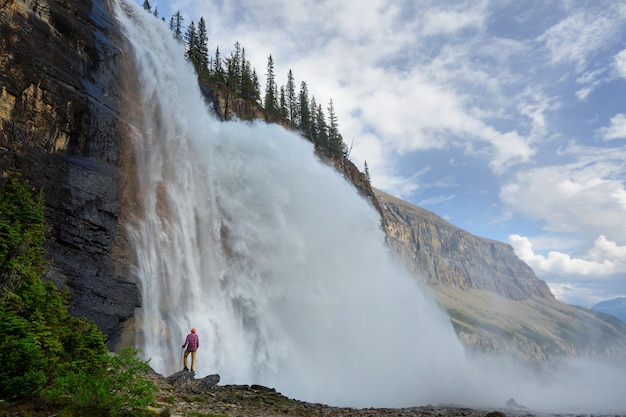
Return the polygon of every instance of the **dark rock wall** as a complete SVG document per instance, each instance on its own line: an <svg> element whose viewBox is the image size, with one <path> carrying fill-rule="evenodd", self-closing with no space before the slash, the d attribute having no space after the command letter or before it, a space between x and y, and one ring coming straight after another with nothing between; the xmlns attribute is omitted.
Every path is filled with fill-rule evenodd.
<svg viewBox="0 0 626 417"><path fill-rule="evenodd" d="M46 202L47 248L50 255L50 266L47 277L69 288L72 302L71 312L94 320L109 337L109 346L116 344L123 323L133 314L140 301L137 286L119 273L124 268L117 265L113 254L122 250L123 234L118 225L123 187L124 125L118 118L116 105L120 91L118 34L107 4L99 0L51 0L47 1L1 0L0 16L0 168L2 172L17 171L33 185L44 189Z"/></svg>

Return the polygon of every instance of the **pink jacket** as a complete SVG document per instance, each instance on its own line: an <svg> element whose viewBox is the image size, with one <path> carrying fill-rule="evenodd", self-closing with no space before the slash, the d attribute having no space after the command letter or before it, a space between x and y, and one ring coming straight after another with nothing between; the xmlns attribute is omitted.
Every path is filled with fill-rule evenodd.
<svg viewBox="0 0 626 417"><path fill-rule="evenodd" d="M198 335L194 333L190 333L186 338L185 343L182 345L183 349L186 345L188 351L193 352L197 350L200 345L199 343L199 339Z"/></svg>

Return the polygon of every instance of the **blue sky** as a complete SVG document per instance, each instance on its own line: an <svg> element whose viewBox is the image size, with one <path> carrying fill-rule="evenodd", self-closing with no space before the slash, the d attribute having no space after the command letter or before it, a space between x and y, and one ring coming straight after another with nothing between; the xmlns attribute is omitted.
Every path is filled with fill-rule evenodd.
<svg viewBox="0 0 626 417"><path fill-rule="evenodd" d="M306 80L311 94L325 107L332 98L345 142L353 147L349 158L362 169L366 160L374 186L431 211L471 233L511 244L520 258L529 264L560 300L585 307L626 293L626 1L553 1L511 0L473 1L301 0L232 1L216 0L150 1L167 20L178 9L187 23L205 17L211 54L218 45L223 56L229 54L235 41L239 41L260 77L263 90L267 56L273 55L278 84L286 84L287 71L292 70L297 84Z"/></svg>

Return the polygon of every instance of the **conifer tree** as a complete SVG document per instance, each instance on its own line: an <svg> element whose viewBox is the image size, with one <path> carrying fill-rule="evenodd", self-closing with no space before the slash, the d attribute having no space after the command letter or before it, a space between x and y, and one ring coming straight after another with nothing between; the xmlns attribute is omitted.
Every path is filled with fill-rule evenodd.
<svg viewBox="0 0 626 417"><path fill-rule="evenodd" d="M315 110L317 106L316 100L314 96L312 96L309 105L310 113L309 118L310 132L309 139L314 143L316 148L320 147L319 146L318 140L319 134L319 129L315 115Z"/></svg>
<svg viewBox="0 0 626 417"><path fill-rule="evenodd" d="M158 8L156 5L153 11L153 16L157 18L158 18L159 13L158 12Z"/></svg>
<svg viewBox="0 0 626 417"><path fill-rule="evenodd" d="M241 95L241 46L237 40L234 45L234 49L231 53L230 57L226 58L227 81L227 86L234 94Z"/></svg>
<svg viewBox="0 0 626 417"><path fill-rule="evenodd" d="M330 99L328 109L328 138L329 150L333 153L338 155L346 152L345 145L341 135L338 128L338 122L336 114L334 109L334 105L332 99Z"/></svg>
<svg viewBox="0 0 626 417"><path fill-rule="evenodd" d="M225 83L225 77L224 70L220 53L218 45L215 52L215 57L213 61L213 67L211 72L214 80L219 83Z"/></svg>
<svg viewBox="0 0 626 417"><path fill-rule="evenodd" d="M250 78L250 73L249 69L250 65L249 62L246 62L245 53L245 48L241 47L240 69L239 78L240 92L243 97L244 93L244 87L249 81L245 78Z"/></svg>
<svg viewBox="0 0 626 417"><path fill-rule="evenodd" d="M254 96L254 100L255 102L260 104L261 102L260 84L258 76L256 72L256 69L253 68L252 77L253 88Z"/></svg>
<svg viewBox="0 0 626 417"><path fill-rule="evenodd" d="M317 142L321 148L328 151L330 147L328 135L328 127L325 120L325 115L321 105L322 104L318 105L314 115L317 127Z"/></svg>
<svg viewBox="0 0 626 417"><path fill-rule="evenodd" d="M250 100L256 102L258 95L258 91L256 91L255 86L252 68L250 62L246 60L245 55L245 48L242 48L241 53L241 78L240 82L241 88L241 97L247 100Z"/></svg>
<svg viewBox="0 0 626 417"><path fill-rule="evenodd" d="M275 79L273 58L270 54L268 57L266 77L266 85L264 103L265 114L266 120L271 121L276 121L278 116L278 111L277 88Z"/></svg>
<svg viewBox="0 0 626 417"><path fill-rule="evenodd" d="M197 48L198 58L198 66L199 64L198 74L203 78L208 76L209 69L208 66L208 37L207 32L206 23L203 17L201 17L198 24L197 31L198 44Z"/></svg>
<svg viewBox="0 0 626 417"><path fill-rule="evenodd" d="M288 110L286 98L285 93L285 87L281 85L280 89L279 110L279 119L284 120L288 120Z"/></svg>
<svg viewBox="0 0 626 417"><path fill-rule="evenodd" d="M144 0L143 5L143 9L149 12L151 12L151 6L149 2L149 0Z"/></svg>
<svg viewBox="0 0 626 417"><path fill-rule="evenodd" d="M312 141L311 130L311 112L309 106L308 87L305 81L301 82L299 97L298 127L303 135Z"/></svg>
<svg viewBox="0 0 626 417"><path fill-rule="evenodd" d="M364 172L365 178L369 184L370 182L371 184L371 179L367 162L365 159L364 164Z"/></svg>
<svg viewBox="0 0 626 417"><path fill-rule="evenodd" d="M199 51L199 40L194 21L191 21L186 30L185 35L185 40L187 44L186 56L193 65L199 75L199 57L198 59Z"/></svg>
<svg viewBox="0 0 626 417"><path fill-rule="evenodd" d="M288 111L288 119L291 126L296 126L297 122L296 120L297 116L297 102L295 82L293 74L291 69L290 69L287 76L286 95L286 103Z"/></svg>
<svg viewBox="0 0 626 417"><path fill-rule="evenodd" d="M170 29L173 33L174 34L174 38L180 41L183 41L182 27L183 21L184 20L180 11L179 9L171 18L170 21Z"/></svg>

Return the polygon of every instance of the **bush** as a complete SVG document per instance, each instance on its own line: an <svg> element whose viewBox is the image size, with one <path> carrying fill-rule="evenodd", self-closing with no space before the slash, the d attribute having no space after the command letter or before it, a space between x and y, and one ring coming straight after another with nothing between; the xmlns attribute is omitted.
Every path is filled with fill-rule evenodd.
<svg viewBox="0 0 626 417"><path fill-rule="evenodd" d="M0 323L0 335L4 338L0 342L0 386L0 398L9 398L18 397L36 392L45 386L46 376L43 370L45 362L43 353L34 335L28 331L29 323L24 319L16 315L13 311L0 308L2 319Z"/></svg>
<svg viewBox="0 0 626 417"><path fill-rule="evenodd" d="M137 355L138 351L133 348L128 348L118 354L105 354L100 357L100 364L97 370L92 371L80 370L56 377L50 386L43 391L45 398L80 414L117 416L122 415L128 415L154 402L154 394L157 390L156 385L145 377L149 369L148 363L139 359Z"/></svg>

